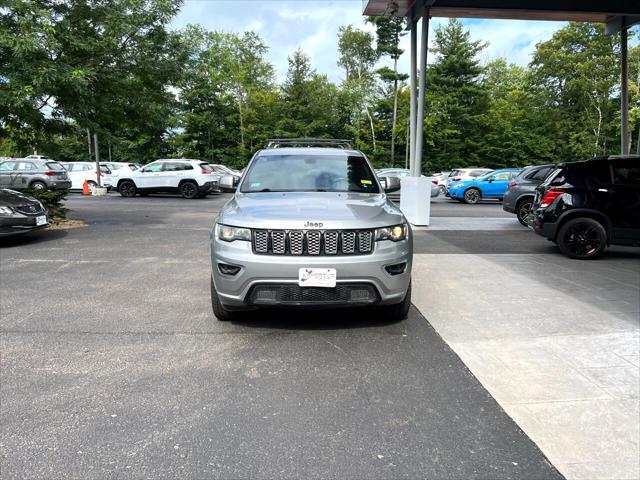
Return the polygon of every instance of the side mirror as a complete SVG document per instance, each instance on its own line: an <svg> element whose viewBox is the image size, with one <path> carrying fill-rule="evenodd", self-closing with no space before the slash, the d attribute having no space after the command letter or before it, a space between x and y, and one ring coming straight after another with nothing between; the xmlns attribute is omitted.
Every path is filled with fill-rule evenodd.
<svg viewBox="0 0 640 480"><path fill-rule="evenodd" d="M224 174L220 179L219 184L220 188L226 189L229 190L233 190L235 189L234 180L234 176L230 174Z"/></svg>
<svg viewBox="0 0 640 480"><path fill-rule="evenodd" d="M384 177L381 179L381 183L386 193L394 192L400 190L401 184L400 178L396 177Z"/></svg>
<svg viewBox="0 0 640 480"><path fill-rule="evenodd" d="M489 182L487 183L492 183L494 182L494 178L491 178L487 180Z"/></svg>

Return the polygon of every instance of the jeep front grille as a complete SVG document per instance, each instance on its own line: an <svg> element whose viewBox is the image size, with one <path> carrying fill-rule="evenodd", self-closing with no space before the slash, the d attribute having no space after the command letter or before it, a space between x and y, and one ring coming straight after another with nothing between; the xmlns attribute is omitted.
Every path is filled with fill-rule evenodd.
<svg viewBox="0 0 640 480"><path fill-rule="evenodd" d="M307 255L311 256L328 255L345 255L370 254L373 250L373 230L263 230L259 230L253 230L252 240L253 250L255 254L276 255Z"/></svg>

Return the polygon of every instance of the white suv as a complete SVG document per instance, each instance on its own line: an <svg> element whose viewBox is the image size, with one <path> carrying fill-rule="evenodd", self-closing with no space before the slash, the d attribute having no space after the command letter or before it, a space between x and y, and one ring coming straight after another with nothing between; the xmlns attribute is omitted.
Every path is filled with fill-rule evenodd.
<svg viewBox="0 0 640 480"><path fill-rule="evenodd" d="M161 192L170 193L179 193L185 198L203 197L208 194L219 190L219 176L213 170L209 164L199 160L183 159L163 159L151 163L138 170L123 173L118 177L117 188L122 197L132 197L137 194L144 195Z"/></svg>
<svg viewBox="0 0 640 480"><path fill-rule="evenodd" d="M87 181L91 187L97 186L96 164L93 162L68 162L62 164L66 170L71 181L71 190L79 190L83 188L85 180ZM111 170L105 166L100 165L100 181L101 185L109 189L113 186L113 180L111 174Z"/></svg>

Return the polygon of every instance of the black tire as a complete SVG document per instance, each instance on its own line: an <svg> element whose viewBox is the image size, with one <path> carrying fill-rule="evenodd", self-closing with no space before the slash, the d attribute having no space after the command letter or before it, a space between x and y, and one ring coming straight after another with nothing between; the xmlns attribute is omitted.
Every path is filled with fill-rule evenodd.
<svg viewBox="0 0 640 480"><path fill-rule="evenodd" d="M199 193L198 189L198 185L194 182L190 181L185 181L180 185L179 190L183 198L190 199L194 199L198 197Z"/></svg>
<svg viewBox="0 0 640 480"><path fill-rule="evenodd" d="M384 311L385 317L394 320L402 320L406 319L411 305L411 281L404 298L400 303L387 306L383 307Z"/></svg>
<svg viewBox="0 0 640 480"><path fill-rule="evenodd" d="M464 198L464 202L468 204L476 204L480 201L481 197L481 191L476 188L470 188L465 191L463 196Z"/></svg>
<svg viewBox="0 0 640 480"><path fill-rule="evenodd" d="M606 248L607 240L607 236L606 231L602 224L596 220L586 217L580 217L569 220L560 227L556 240L561 252L573 259L591 259L599 257Z"/></svg>
<svg viewBox="0 0 640 480"><path fill-rule="evenodd" d="M45 190L47 189L47 185L44 182L40 181L34 181L28 186L31 188L35 190Z"/></svg>
<svg viewBox="0 0 640 480"><path fill-rule="evenodd" d="M528 220L533 214L532 208L533 206L533 198L526 198L519 201L516 206L516 213L518 220L523 226L528 227Z"/></svg>
<svg viewBox="0 0 640 480"><path fill-rule="evenodd" d="M135 197L137 190L136 186L134 182L130 180L123 180L118 186L118 192L124 197L128 198Z"/></svg>
<svg viewBox="0 0 640 480"><path fill-rule="evenodd" d="M446 195L447 191L445 186L443 185L439 185L438 188L441 196L442 195Z"/></svg>
<svg viewBox="0 0 640 480"><path fill-rule="evenodd" d="M218 321L229 321L233 320L237 316L236 312L231 311L224 308L220 302L218 295L213 282L213 280L211 277L211 299L212 309L215 316Z"/></svg>

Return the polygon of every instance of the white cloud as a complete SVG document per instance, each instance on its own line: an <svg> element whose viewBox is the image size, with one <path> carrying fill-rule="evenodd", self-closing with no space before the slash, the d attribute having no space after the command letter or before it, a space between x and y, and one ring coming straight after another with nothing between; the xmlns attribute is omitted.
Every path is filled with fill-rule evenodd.
<svg viewBox="0 0 640 480"><path fill-rule="evenodd" d="M250 29L258 32L270 48L268 59L274 64L279 81L284 79L288 65L287 58L298 47L303 48L310 57L314 67L319 73L327 74L332 81L341 81L343 74L337 66L337 34L340 26L350 24L373 33L376 29L365 21L362 12L362 0L222 0L208 1L186 0L179 14L172 23L173 28L180 28L189 23L200 24L208 29L242 32ZM497 57L506 57L508 61L526 66L537 43L550 38L554 31L562 27L563 23L495 20L461 20L470 31L473 39L488 42L489 46L482 55L481 60L485 63ZM401 47L406 50L400 62L400 69L409 72L409 34L402 39ZM433 18L430 23L430 38L432 42L435 29L439 25L446 23L447 19Z"/></svg>

